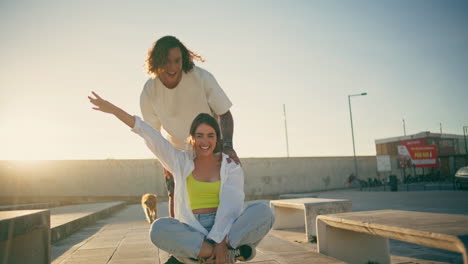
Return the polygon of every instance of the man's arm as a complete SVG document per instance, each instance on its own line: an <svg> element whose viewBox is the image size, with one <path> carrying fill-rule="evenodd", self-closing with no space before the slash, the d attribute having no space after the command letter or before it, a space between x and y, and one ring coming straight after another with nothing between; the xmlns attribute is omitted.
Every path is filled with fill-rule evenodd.
<svg viewBox="0 0 468 264"><path fill-rule="evenodd" d="M232 140L233 136L234 124L232 115L230 111L229 111L224 114L220 116L220 125L222 134L223 142L223 152L229 156L236 164L237 164L241 163L233 147L233 143Z"/></svg>

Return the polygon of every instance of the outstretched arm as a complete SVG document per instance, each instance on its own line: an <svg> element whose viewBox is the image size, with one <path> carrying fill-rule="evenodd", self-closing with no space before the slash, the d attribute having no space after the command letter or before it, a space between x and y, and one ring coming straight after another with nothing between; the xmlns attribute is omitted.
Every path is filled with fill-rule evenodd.
<svg viewBox="0 0 468 264"><path fill-rule="evenodd" d="M92 104L96 106L97 107L93 107L94 110L103 111L101 112L113 114L115 116L131 128L135 127L135 119L134 117L118 107L107 101L103 99L97 94L94 92L91 93L95 96L95 98L88 96L89 99Z"/></svg>
<svg viewBox="0 0 468 264"><path fill-rule="evenodd" d="M161 134L161 133L137 117L132 116L123 110L109 102L103 99L98 95L96 93L92 92L95 98L88 96L90 102L96 106L93 109L107 113L113 114L115 116L127 125L133 129L131 130L142 137L149 148L157 157L165 168L174 173L179 169L179 164L182 164L188 157L181 151L174 148Z"/></svg>

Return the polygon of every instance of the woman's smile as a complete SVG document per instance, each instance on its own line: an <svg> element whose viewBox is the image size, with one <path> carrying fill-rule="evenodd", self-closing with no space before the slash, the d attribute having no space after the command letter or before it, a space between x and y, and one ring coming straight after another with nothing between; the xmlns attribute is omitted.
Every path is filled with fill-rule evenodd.
<svg viewBox="0 0 468 264"><path fill-rule="evenodd" d="M212 154L216 145L217 139L215 131L212 127L206 124L202 123L197 128L195 132L195 135L193 139L193 145L195 152L199 155L207 155Z"/></svg>

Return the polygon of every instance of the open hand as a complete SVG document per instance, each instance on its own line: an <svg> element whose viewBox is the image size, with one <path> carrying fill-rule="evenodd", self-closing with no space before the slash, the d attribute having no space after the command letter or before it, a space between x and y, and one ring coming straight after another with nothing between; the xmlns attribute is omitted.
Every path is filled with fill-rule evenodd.
<svg viewBox="0 0 468 264"><path fill-rule="evenodd" d="M94 98L90 96L88 96L88 98L92 104L96 106L97 107L93 107L93 109L107 113L114 113L116 109L119 109L116 106L109 102L103 99L97 94L94 92L91 93L97 98Z"/></svg>
<svg viewBox="0 0 468 264"><path fill-rule="evenodd" d="M224 147L223 150L224 153L230 157L226 159L229 164L232 161L234 161L237 165L241 163L240 162L239 157L238 157L236 152L233 148L229 147Z"/></svg>

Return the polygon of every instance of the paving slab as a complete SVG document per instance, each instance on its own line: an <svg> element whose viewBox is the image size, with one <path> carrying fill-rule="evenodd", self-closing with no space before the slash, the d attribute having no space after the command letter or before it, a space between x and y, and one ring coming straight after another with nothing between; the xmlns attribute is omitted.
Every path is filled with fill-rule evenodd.
<svg viewBox="0 0 468 264"><path fill-rule="evenodd" d="M159 258L158 249L152 245L149 236L149 224L146 222L145 217L140 205L136 204L125 207L108 218L98 220L95 224L91 225L67 238L52 244L52 264L118 263L160 263Z"/></svg>

